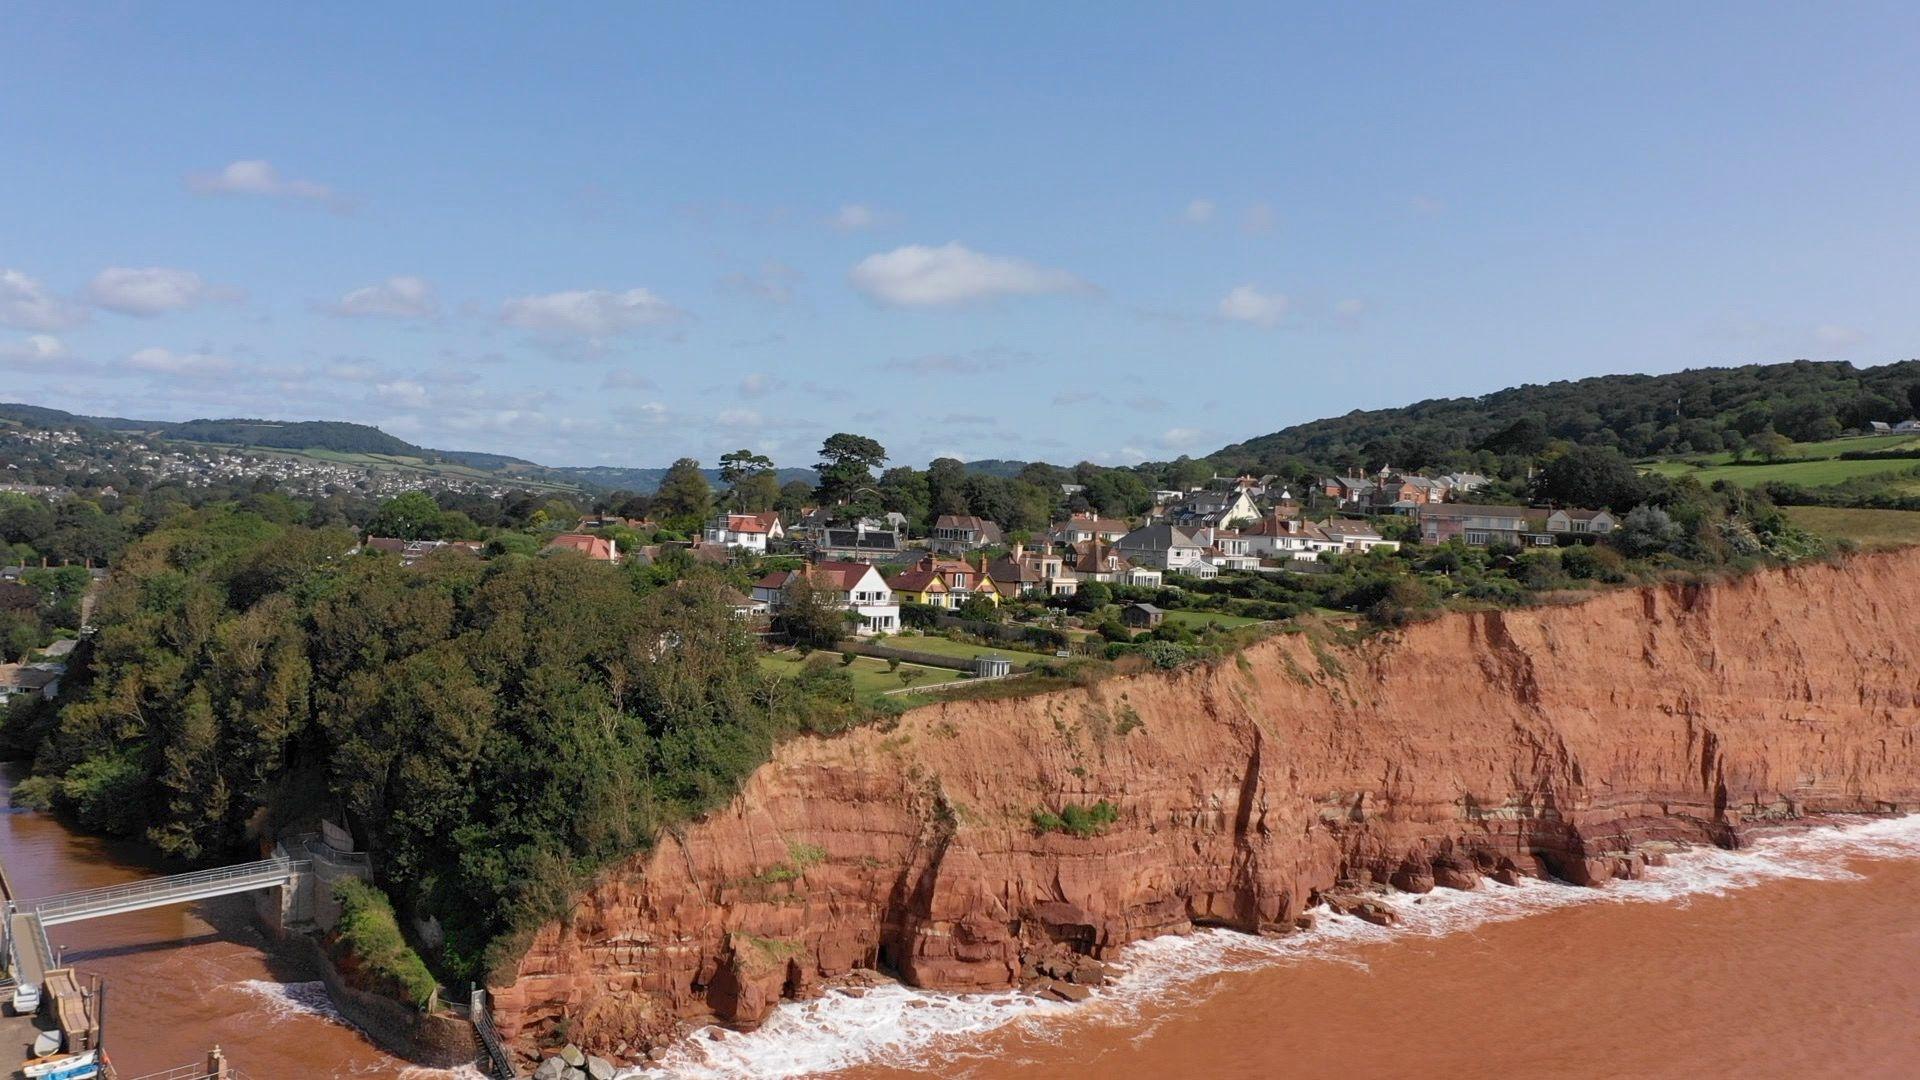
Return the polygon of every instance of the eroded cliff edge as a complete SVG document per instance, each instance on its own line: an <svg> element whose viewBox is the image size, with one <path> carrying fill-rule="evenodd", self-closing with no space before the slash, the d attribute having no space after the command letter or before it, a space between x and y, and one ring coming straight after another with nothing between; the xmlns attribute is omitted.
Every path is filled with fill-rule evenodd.
<svg viewBox="0 0 1920 1080"><path fill-rule="evenodd" d="M1004 988L1018 977L1022 951L1060 941L1100 957L1132 941L1209 924L1256 930L1286 926L1319 892L1356 878L1416 889L1470 883L1482 874L1552 874L1582 884L1638 871L1637 846L1653 839L1737 844L1743 823L1837 812L1889 812L1919 805L1920 549L1772 571L1721 584L1615 591L1572 606L1452 616L1343 649L1286 634L1217 664L1018 700L933 705L908 713L895 729L792 742L755 774L731 806L608 873L576 902L570 919L543 929L495 1004L505 1034L524 1042L562 1022L571 1040L608 1053L642 1045L688 1019L754 1024L782 997L859 966L883 966L918 986ZM1033 812L1103 799L1119 807L1119 820L1098 836L1035 833Z"/></svg>

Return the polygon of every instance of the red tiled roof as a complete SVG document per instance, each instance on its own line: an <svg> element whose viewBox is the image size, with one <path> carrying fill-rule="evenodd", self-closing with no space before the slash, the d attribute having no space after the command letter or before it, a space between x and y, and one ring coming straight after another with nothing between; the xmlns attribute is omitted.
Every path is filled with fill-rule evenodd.
<svg viewBox="0 0 1920 1080"><path fill-rule="evenodd" d="M602 561L615 561L615 552L613 544L605 539L585 534L571 533L558 535L547 545L549 550L560 549L576 551L591 559Z"/></svg>

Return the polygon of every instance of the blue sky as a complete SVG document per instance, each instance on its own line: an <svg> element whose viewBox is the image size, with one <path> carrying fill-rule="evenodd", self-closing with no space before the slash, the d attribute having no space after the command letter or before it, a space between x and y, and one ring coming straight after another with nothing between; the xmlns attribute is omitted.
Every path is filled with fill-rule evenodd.
<svg viewBox="0 0 1920 1080"><path fill-rule="evenodd" d="M1894 5L1376 5L1344 12L1270 5L973 5L936 12L905 5L464 5L12 4L0 46L0 398L137 417L253 416L363 420L429 446L510 452L552 464L651 465L748 446L801 466L831 431L867 432L916 465L940 454L1122 463L1196 453L1319 416L1560 378L1806 357L1878 363L1909 357L1920 323L1919 17Z"/></svg>

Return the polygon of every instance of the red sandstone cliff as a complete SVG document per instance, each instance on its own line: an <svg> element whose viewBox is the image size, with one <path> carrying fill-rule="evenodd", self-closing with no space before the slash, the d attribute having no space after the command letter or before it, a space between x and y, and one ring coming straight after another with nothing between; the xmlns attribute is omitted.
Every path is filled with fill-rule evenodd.
<svg viewBox="0 0 1920 1080"><path fill-rule="evenodd" d="M1028 699L925 706L890 730L792 742L755 774L731 807L610 873L578 900L570 921L543 930L496 1002L503 1029L524 1041L561 1019L582 1046L615 1052L690 1018L753 1024L785 995L858 966L886 965L910 983L941 988L1004 988L1018 976L1022 950L1058 941L1098 956L1135 940L1212 923L1254 930L1287 925L1316 894L1345 879L1373 879L1412 889L1469 884L1481 873L1550 873L1584 884L1638 871L1637 843L1657 838L1734 844L1742 821L1844 811L1887 811L1919 804L1920 550L1770 572L1712 587L1666 587L1609 593L1575 606L1449 617L1342 649L1287 634L1211 667L1129 678ZM1033 811L1102 799L1119 807L1119 821L1094 838L1034 832Z"/></svg>

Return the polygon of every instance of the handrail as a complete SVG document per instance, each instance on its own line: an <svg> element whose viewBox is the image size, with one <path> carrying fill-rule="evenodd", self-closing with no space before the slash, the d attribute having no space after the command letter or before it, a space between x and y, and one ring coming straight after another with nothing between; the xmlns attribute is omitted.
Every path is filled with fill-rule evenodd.
<svg viewBox="0 0 1920 1080"><path fill-rule="evenodd" d="M117 906L126 902L182 894L191 894L203 889L244 881L257 882L262 886L289 880L309 864L286 859L271 859L252 863L150 879L119 885L54 895L24 902L19 906L42 917L56 917L96 908Z"/></svg>
<svg viewBox="0 0 1920 1080"><path fill-rule="evenodd" d="M519 1074L494 1025L484 994L474 994L470 1009L470 1019L480 1038L488 1059L490 1076L497 1080L516 1080Z"/></svg>
<svg viewBox="0 0 1920 1080"><path fill-rule="evenodd" d="M296 865L289 859L270 859L251 863L147 879L116 885L52 895L22 902L22 906L35 910L68 906L100 899L206 884L259 874L270 876L288 876Z"/></svg>

